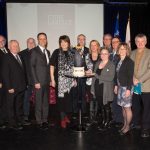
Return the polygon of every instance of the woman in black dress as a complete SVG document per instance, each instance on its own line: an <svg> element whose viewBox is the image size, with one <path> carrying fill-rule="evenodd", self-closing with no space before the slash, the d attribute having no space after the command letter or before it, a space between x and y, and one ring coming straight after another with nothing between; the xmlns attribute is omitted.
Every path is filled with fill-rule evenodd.
<svg viewBox="0 0 150 150"><path fill-rule="evenodd" d="M70 123L70 121L68 117L67 118L67 113L71 112L72 106L70 98L70 91L74 84L74 80L75 79L66 77L65 74L71 74L74 61L73 62L74 56L75 55L71 52L70 47L70 40L68 36L66 35L62 35L64 36L60 36L59 41L59 48L54 51L51 57L50 64L50 65L51 85L56 88L57 99L57 103L60 114L61 120L61 127L66 129L67 123Z"/></svg>

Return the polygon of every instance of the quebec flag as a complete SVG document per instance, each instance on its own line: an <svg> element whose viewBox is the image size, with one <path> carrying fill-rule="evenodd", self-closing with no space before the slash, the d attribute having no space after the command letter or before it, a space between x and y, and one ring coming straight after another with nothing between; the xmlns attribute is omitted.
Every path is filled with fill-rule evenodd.
<svg viewBox="0 0 150 150"><path fill-rule="evenodd" d="M114 32L114 36L119 35L119 14L118 12L116 19L115 29Z"/></svg>

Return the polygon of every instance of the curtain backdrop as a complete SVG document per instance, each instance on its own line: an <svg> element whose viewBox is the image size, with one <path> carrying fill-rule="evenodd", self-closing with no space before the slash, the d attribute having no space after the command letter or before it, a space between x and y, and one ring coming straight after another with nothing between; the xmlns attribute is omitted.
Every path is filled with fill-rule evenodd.
<svg viewBox="0 0 150 150"><path fill-rule="evenodd" d="M6 4L4 0L0 0L0 34L1 34L7 38L7 25L6 12Z"/></svg>
<svg viewBox="0 0 150 150"><path fill-rule="evenodd" d="M136 48L134 41L135 36L139 33L144 33L148 37L148 41L147 46L148 47L150 48L150 40L149 42L150 34L150 18L149 20L150 7L149 5L124 5L118 4L120 5L115 5L105 4L104 7L104 33L110 33L113 35L115 27L115 22L117 14L118 12L119 14L119 30L122 41L125 41L126 29L129 13L130 11L130 22L131 40L131 45L132 49Z"/></svg>

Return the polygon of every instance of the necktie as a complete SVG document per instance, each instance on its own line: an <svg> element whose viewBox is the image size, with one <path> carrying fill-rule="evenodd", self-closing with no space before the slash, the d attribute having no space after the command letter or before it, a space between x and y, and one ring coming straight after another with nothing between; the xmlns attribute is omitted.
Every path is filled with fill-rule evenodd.
<svg viewBox="0 0 150 150"><path fill-rule="evenodd" d="M22 63L20 59L19 60L19 55L16 55L16 59L20 65L21 67L22 65Z"/></svg>
<svg viewBox="0 0 150 150"><path fill-rule="evenodd" d="M3 53L5 53L6 55L6 53L5 49L2 49Z"/></svg>
<svg viewBox="0 0 150 150"><path fill-rule="evenodd" d="M46 53L46 49L44 49L43 52L44 56L46 60L47 63L47 59L45 51Z"/></svg>

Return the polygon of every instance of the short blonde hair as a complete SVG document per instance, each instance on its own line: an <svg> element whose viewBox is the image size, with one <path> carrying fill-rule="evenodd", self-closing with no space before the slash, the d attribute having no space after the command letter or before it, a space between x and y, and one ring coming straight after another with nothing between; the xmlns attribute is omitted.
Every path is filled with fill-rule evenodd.
<svg viewBox="0 0 150 150"><path fill-rule="evenodd" d="M89 53L91 54L92 53L91 49L91 45L94 41L98 47L97 51L99 55L100 53L100 43L96 40L92 40L91 42L90 40L89 49Z"/></svg>
<svg viewBox="0 0 150 150"><path fill-rule="evenodd" d="M117 52L118 55L119 53L120 47L123 46L126 50L126 55L129 56L130 56L131 50L129 46L126 42L121 42L118 47Z"/></svg>

